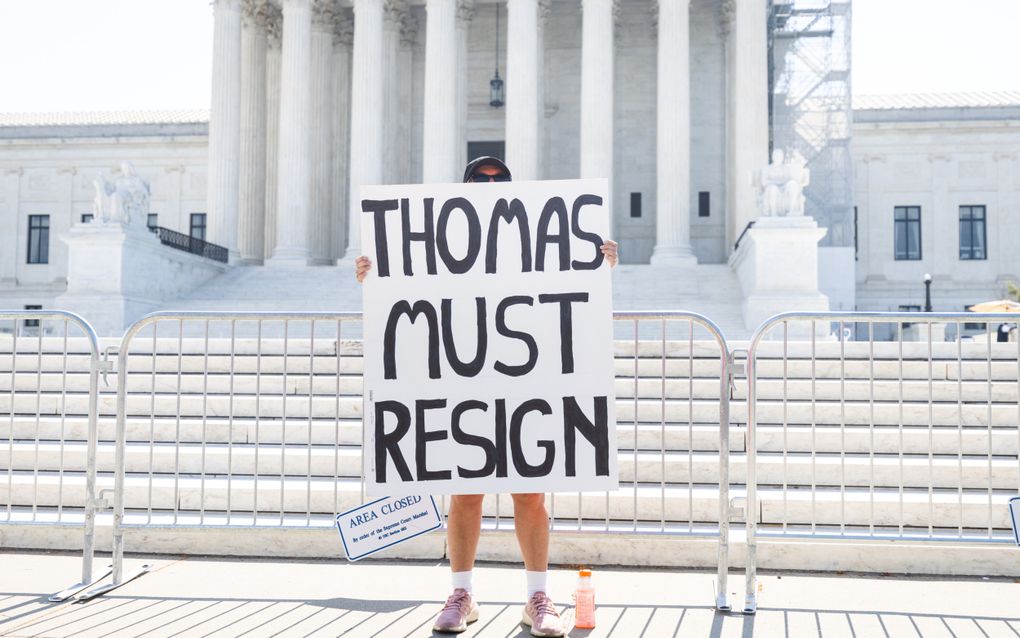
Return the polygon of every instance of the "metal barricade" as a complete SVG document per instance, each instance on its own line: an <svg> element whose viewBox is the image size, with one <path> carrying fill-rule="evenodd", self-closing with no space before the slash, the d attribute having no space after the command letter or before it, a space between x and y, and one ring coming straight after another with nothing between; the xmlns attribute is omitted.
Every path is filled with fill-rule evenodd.
<svg viewBox="0 0 1020 638"><path fill-rule="evenodd" d="M363 446L361 356L359 313L257 312L159 312L140 319L125 332L118 355L117 437L113 542L114 584L88 592L91 598L145 572L145 566L126 575L123 570L124 530L131 527L284 528L331 527L336 514L364 502L361 450ZM628 340L616 340L621 490L610 494L549 494L548 501L552 531L676 535L717 538L719 579L716 606L727 610L729 403L731 360L723 335L711 320L690 312L629 312L615 314L617 328L630 331ZM502 499L494 494L485 500L485 529L513 530Z"/></svg>
<svg viewBox="0 0 1020 638"><path fill-rule="evenodd" d="M1020 489L1020 342L997 343L996 334L1000 324L1020 327L1017 314L844 312L784 313L765 321L752 336L747 355L748 402L747 463L747 562L745 612L755 613L758 538L788 539L875 540L972 543L1012 543L1007 503Z"/></svg>
<svg viewBox="0 0 1020 638"><path fill-rule="evenodd" d="M74 313L56 310L0 311L0 411L8 416L0 428L0 526L43 526L83 530L81 581L48 598L52 602L60 602L93 585L110 574L110 568L94 575L93 566L97 501L98 377L108 369L101 358L97 334L88 322Z"/></svg>

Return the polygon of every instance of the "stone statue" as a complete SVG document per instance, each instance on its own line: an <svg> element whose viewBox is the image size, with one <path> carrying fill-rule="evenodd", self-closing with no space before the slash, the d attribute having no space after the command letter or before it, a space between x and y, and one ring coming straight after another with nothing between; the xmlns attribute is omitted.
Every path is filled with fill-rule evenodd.
<svg viewBox="0 0 1020 638"><path fill-rule="evenodd" d="M96 193L93 204L93 220L102 223L119 223L127 226L133 222L144 227L149 213L150 187L136 172L132 164L126 161L121 163L119 176L111 181L100 174L93 183Z"/></svg>
<svg viewBox="0 0 1020 638"><path fill-rule="evenodd" d="M757 172L754 182L759 194L759 208L762 217L799 217L804 215L804 201L803 190L809 183L810 170L806 168L803 158L796 154L788 161L784 161L784 152L780 149L774 149L771 163Z"/></svg>

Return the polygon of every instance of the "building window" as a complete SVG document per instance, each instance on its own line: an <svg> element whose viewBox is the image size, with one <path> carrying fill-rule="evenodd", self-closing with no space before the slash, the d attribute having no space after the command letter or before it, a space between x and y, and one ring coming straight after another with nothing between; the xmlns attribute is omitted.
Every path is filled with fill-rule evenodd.
<svg viewBox="0 0 1020 638"><path fill-rule="evenodd" d="M900 305L898 308L899 312L921 312L921 305ZM902 322L902 328L905 329L909 328L913 324L910 322Z"/></svg>
<svg viewBox="0 0 1020 638"><path fill-rule="evenodd" d="M921 215L919 206L896 206L894 210L894 232L895 260L921 260Z"/></svg>
<svg viewBox="0 0 1020 638"><path fill-rule="evenodd" d="M986 211L985 206L973 206L959 206L959 225L960 239L959 256L960 260L987 260L986 243Z"/></svg>
<svg viewBox="0 0 1020 638"><path fill-rule="evenodd" d="M40 319L24 319L24 328L38 328L40 325ZM29 304L24 306L24 310L42 310L42 306L40 305Z"/></svg>
<svg viewBox="0 0 1020 638"><path fill-rule="evenodd" d="M190 230L189 234L191 238L204 241L206 237L206 213L191 213L190 218Z"/></svg>
<svg viewBox="0 0 1020 638"><path fill-rule="evenodd" d="M81 215L80 219L81 223L88 223L92 222L94 217L93 214L89 213L85 213Z"/></svg>
<svg viewBox="0 0 1020 638"><path fill-rule="evenodd" d="M48 263L49 222L49 215L29 215L28 252L27 263L32 264L44 264Z"/></svg>
<svg viewBox="0 0 1020 638"><path fill-rule="evenodd" d="M710 217L710 193L707 191L700 191L698 194L698 217Z"/></svg>
<svg viewBox="0 0 1020 638"><path fill-rule="evenodd" d="M642 215L642 200L640 192L632 192L630 195L630 217L635 218L640 218Z"/></svg>
<svg viewBox="0 0 1020 638"><path fill-rule="evenodd" d="M963 330L981 331L986 329L986 324L977 322L965 322L963 325ZM963 307L963 312L972 312L968 309L971 304Z"/></svg>
<svg viewBox="0 0 1020 638"><path fill-rule="evenodd" d="M505 141L469 141L467 151L469 161L479 157L486 156L495 157L505 161Z"/></svg>
<svg viewBox="0 0 1020 638"><path fill-rule="evenodd" d="M157 228L158 224L158 213L147 213L147 226L149 230L153 231Z"/></svg>

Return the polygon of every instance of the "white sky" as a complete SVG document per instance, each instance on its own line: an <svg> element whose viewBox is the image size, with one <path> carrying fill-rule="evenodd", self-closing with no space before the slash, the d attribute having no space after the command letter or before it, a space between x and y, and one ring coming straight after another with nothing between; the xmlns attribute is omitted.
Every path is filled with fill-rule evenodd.
<svg viewBox="0 0 1020 638"><path fill-rule="evenodd" d="M212 14L209 0L0 0L0 112L191 108L208 108L210 91ZM854 0L853 89L856 94L996 90L1020 90L1020 38L1016 30L1020 22L1020 0Z"/></svg>

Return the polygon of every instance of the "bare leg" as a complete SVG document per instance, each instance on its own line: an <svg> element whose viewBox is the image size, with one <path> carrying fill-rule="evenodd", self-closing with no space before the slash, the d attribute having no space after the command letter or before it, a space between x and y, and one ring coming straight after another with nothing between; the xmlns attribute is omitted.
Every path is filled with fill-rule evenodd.
<svg viewBox="0 0 1020 638"><path fill-rule="evenodd" d="M548 567L549 537L549 519L544 503L544 494L513 494L514 507L515 529L516 534L527 571L547 571Z"/></svg>
<svg viewBox="0 0 1020 638"><path fill-rule="evenodd" d="M451 571L456 572L468 571L473 569L480 533L483 495L453 495L451 499L451 503L447 523L447 541L451 567Z"/></svg>

